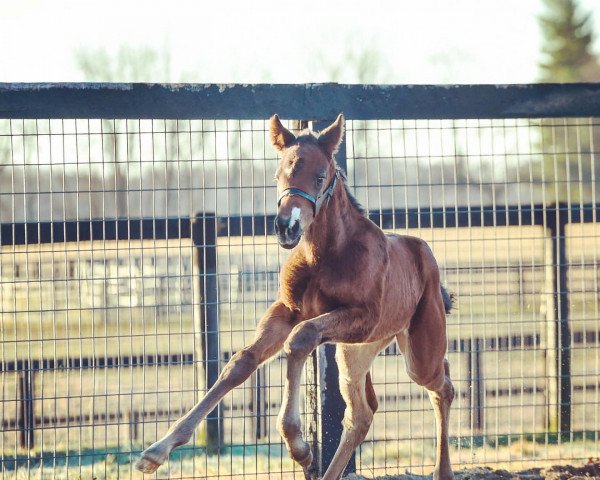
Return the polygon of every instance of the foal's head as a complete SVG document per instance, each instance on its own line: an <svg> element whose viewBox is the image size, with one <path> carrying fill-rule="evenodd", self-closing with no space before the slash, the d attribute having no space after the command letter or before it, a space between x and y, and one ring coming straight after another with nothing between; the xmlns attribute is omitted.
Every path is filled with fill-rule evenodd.
<svg viewBox="0 0 600 480"><path fill-rule="evenodd" d="M322 208L325 208L336 184L338 176L337 167L333 157L341 143L344 131L344 118L341 113L335 122L318 134L308 131L301 132L297 137L282 125L277 114L271 118L270 133L272 145L280 152L281 159L276 174L279 195L277 216L275 222L275 229L279 243L283 248L290 249L298 244L302 235L318 215Z"/></svg>

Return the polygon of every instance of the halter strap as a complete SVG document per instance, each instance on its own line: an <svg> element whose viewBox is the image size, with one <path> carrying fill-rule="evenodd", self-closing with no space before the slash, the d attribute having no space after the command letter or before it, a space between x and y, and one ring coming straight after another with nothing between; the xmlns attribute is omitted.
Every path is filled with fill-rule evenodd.
<svg viewBox="0 0 600 480"><path fill-rule="evenodd" d="M312 205L315 210L317 200L315 197L307 193L300 189L294 188L288 188L282 192L278 199L278 207L284 197L289 196L295 195L300 196L308 200Z"/></svg>
<svg viewBox="0 0 600 480"><path fill-rule="evenodd" d="M340 172L339 167L336 167L336 171L334 176L327 189L322 194L315 198L315 197L300 189L296 188L290 188L283 190L278 199L277 205L279 207L283 198L294 195L301 196L310 202L313 208L313 215L316 216L325 200L327 200L326 206L328 206L330 200L333 195Z"/></svg>

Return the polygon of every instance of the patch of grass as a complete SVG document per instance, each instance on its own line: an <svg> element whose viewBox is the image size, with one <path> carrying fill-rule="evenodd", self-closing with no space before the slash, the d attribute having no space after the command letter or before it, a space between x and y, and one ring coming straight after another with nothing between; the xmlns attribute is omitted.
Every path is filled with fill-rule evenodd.
<svg viewBox="0 0 600 480"><path fill-rule="evenodd" d="M452 437L450 442L452 463L457 470L482 466L489 466L511 470L580 462L597 455L597 440L600 432L578 432L567 437L554 434L535 434L462 437ZM281 443L247 445L241 444L223 446L217 455L198 444L185 446L173 451L169 461L158 470L158 478L239 478L243 475L271 480L278 478L292 478L295 472L301 478L298 468L290 459ZM115 448L47 451L11 451L3 450L0 465L3 479L90 478L102 479L123 478L143 478L133 466L143 446L138 443L128 450ZM435 448L433 441L408 438L402 440L365 441L357 453L357 466L360 473L367 476L398 475L408 470L420 474L430 474L434 462Z"/></svg>
<svg viewBox="0 0 600 480"><path fill-rule="evenodd" d="M507 435L487 436L481 435L457 437L450 437L449 441L450 445L459 448L480 448L486 445L493 448L509 446L517 442L528 442L540 445L553 445L566 444L571 442L594 441L600 436L600 432L594 431L587 431L583 432L559 433L554 432L540 433L525 433L521 435Z"/></svg>
<svg viewBox="0 0 600 480"><path fill-rule="evenodd" d="M212 454L202 447L196 445L182 447L173 451L168 462L157 471L159 478L219 477L232 476L237 479L243 473L266 478L286 478L300 472L288 455L282 444L265 444L263 445L239 445L223 447L218 454ZM15 480L23 478L41 479L52 478L88 478L103 479L126 478L142 478L142 474L135 470L134 464L141 452L141 449L127 452L112 449L52 452L31 452L31 454L3 452L0 470L3 474L2 479Z"/></svg>

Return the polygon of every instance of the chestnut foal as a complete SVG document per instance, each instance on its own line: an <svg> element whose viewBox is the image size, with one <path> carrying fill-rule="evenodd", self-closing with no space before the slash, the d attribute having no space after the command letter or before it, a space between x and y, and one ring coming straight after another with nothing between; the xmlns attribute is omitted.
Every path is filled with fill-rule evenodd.
<svg viewBox="0 0 600 480"><path fill-rule="evenodd" d="M196 427L229 391L243 382L263 363L283 348L287 355L287 372L281 409L277 425L292 458L301 465L307 478L314 478L312 451L302 435L300 412L300 384L302 369L310 353L322 343L337 342L336 358L340 373L340 389L346 404L341 442L323 479L339 479L355 448L364 440L378 405L369 372L375 356L395 338L404 357L408 374L417 383L426 388L435 412L437 431L437 452L434 479L453 479L448 450L448 415L454 392L446 356L445 314L451 309L451 299L441 286L438 267L430 249L422 240L412 237L387 234L370 221L345 186L344 177L333 158L344 134L344 117L340 114L335 122L319 134L307 130L296 136L284 128L276 115L271 118L270 133L272 144L280 152L281 158L276 177L280 194L275 228L279 244L284 248L293 250L282 268L279 296L259 322L254 341L233 356L214 385L199 403L173 425L164 437L144 451L136 466L141 472L152 473L166 460L172 449L189 441Z"/></svg>

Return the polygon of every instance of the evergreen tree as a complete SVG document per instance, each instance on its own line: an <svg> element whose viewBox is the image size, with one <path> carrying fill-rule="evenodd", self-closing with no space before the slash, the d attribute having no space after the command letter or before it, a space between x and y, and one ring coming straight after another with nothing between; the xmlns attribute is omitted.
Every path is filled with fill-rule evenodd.
<svg viewBox="0 0 600 480"><path fill-rule="evenodd" d="M539 19L545 43L542 49L545 59L539 64L541 72L540 80L546 82L575 82L600 80L600 67L597 57L593 54L591 49L594 39L594 34L591 23L591 13L578 13L577 0L543 0L547 11Z"/></svg>
<svg viewBox="0 0 600 480"><path fill-rule="evenodd" d="M534 169L545 184L547 201L580 203L597 202L600 176L600 162L596 158L600 149L600 130L595 126L590 126L589 119L543 119L541 123L541 161ZM579 11L577 0L543 0L547 10L539 19L544 39L542 50L543 59L539 64L541 81L563 83L600 81L600 62L591 50L595 36L592 27L591 14Z"/></svg>

